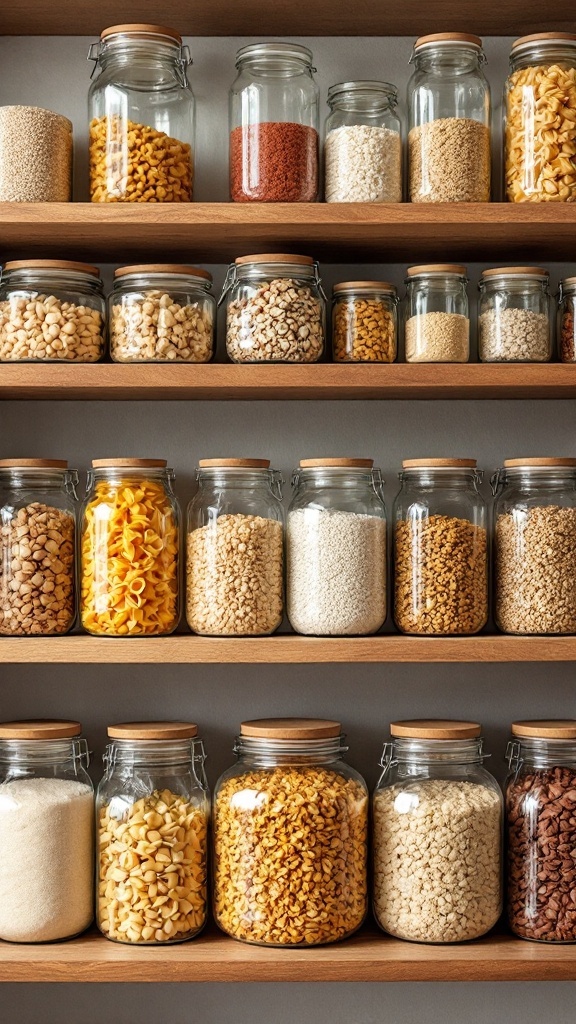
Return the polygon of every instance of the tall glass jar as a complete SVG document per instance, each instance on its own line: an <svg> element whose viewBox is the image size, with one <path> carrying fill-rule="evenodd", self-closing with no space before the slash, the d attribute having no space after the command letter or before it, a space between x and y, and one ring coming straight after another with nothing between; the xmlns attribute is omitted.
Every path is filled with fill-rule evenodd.
<svg viewBox="0 0 576 1024"><path fill-rule="evenodd" d="M238 763L222 775L215 788L213 810L214 860L214 916L220 928L236 939L265 946L304 947L344 940L361 926L367 911L367 860L368 796L364 779L341 759L347 750L339 722L310 719L273 719L244 722L234 747Z"/></svg>
<svg viewBox="0 0 576 1024"><path fill-rule="evenodd" d="M171 634L179 622L179 507L173 491L174 471L166 468L166 460L121 458L93 460L87 483L87 493L81 516L81 624L88 633L106 636L157 636Z"/></svg>
<svg viewBox="0 0 576 1024"><path fill-rule="evenodd" d="M506 198L513 202L576 202L576 34L560 32L545 32L522 37L514 42L510 57L510 74L505 87L505 182Z"/></svg>
<svg viewBox="0 0 576 1024"><path fill-rule="evenodd" d="M503 468L493 476L495 539L495 622L504 633L520 634L576 634L576 458L522 458L506 460Z"/></svg>
<svg viewBox="0 0 576 1024"><path fill-rule="evenodd" d="M379 926L398 938L427 943L455 943L479 938L495 925L502 911L502 795L496 781L483 766L484 755L480 724L471 722L418 720L391 723L392 742L385 744L381 764L384 769L374 794L374 912Z"/></svg>
<svg viewBox="0 0 576 1024"><path fill-rule="evenodd" d="M481 39L474 35L453 32L423 36L416 41L411 59L415 69L408 86L409 128L408 144L410 201L422 203L490 202L490 88L482 70L486 61Z"/></svg>
<svg viewBox="0 0 576 1024"><path fill-rule="evenodd" d="M2 722L0 733L0 940L27 943L53 942L74 937L84 931L93 920L94 855L94 800L92 783L88 774L89 756L86 740L81 737L81 725L76 722L53 720Z"/></svg>
<svg viewBox="0 0 576 1024"><path fill-rule="evenodd" d="M566 363L576 362L576 325L575 310L576 288L576 277L563 279L560 283L558 297L558 319L557 326L558 348L558 356L561 362Z"/></svg>
<svg viewBox="0 0 576 1024"><path fill-rule="evenodd" d="M176 722L136 722L112 726L108 730L109 742L104 757L105 773L97 792L96 808L98 835L97 858L97 925L108 939L131 944L147 945L181 942L192 938L202 930L207 920L207 833L209 809L209 794L204 769L204 749L195 724Z"/></svg>
<svg viewBox="0 0 576 1024"><path fill-rule="evenodd" d="M183 46L181 36L172 30L153 25L115 25L103 31L99 42L91 45L88 59L94 62L98 74L89 90L90 144L89 142L91 202L189 202L193 198L195 101L187 76L187 69L191 62L188 46Z"/></svg>
<svg viewBox="0 0 576 1024"><path fill-rule="evenodd" d="M397 314L398 297L396 287L388 282L368 281L339 282L333 289L332 336L333 358L335 362L379 362L390 363L395 361L397 354L398 319Z"/></svg>
<svg viewBox="0 0 576 1024"><path fill-rule="evenodd" d="M373 467L373 459L328 458L302 460L292 479L294 493L288 514L286 545L287 571L287 612L292 626L298 633L314 635L368 635L378 631L386 619L386 513L381 472Z"/></svg>
<svg viewBox="0 0 576 1024"><path fill-rule="evenodd" d="M468 635L478 633L488 621L488 542L486 505L478 489L483 473L476 468L476 459L413 459L403 461L403 469L399 476L401 487L394 504L394 576L396 625L403 633L431 635Z"/></svg>
<svg viewBox="0 0 576 1024"><path fill-rule="evenodd" d="M230 91L230 197L235 202L313 202L318 199L319 177L319 91L314 78L313 55L309 48L293 43L252 43L238 51L236 59L237 76Z"/></svg>
<svg viewBox="0 0 576 1024"><path fill-rule="evenodd" d="M333 85L328 92L328 102L331 112L326 120L325 135L325 202L397 203L402 201L402 145L401 124L397 109L398 96L396 87L388 83L372 81L356 81Z"/></svg>
<svg viewBox="0 0 576 1024"><path fill-rule="evenodd" d="M571 720L517 721L512 726L512 741L508 744L507 757L510 771L505 786L507 864L507 904L509 924L513 932L521 938L553 943L576 942L576 905L574 852L576 845L576 720Z"/></svg>
<svg viewBox="0 0 576 1024"><path fill-rule="evenodd" d="M200 461L197 474L198 492L188 506L186 579L187 620L191 630L202 635L229 636L271 635L280 625L283 615L283 548L284 514L282 506L282 477L271 469L269 461L256 459L208 459Z"/></svg>
<svg viewBox="0 0 576 1024"><path fill-rule="evenodd" d="M8 459L0 461L0 634L17 636L58 635L67 633L74 625L76 610L75 592L76 588L75 544L78 473L68 469L67 461L35 459Z"/></svg>
<svg viewBox="0 0 576 1024"><path fill-rule="evenodd" d="M549 273L546 269L531 267L511 267L483 271L479 287L480 293L478 327L478 350L480 360L484 362L546 362L552 358L552 331L549 286Z"/></svg>
<svg viewBox="0 0 576 1024"><path fill-rule="evenodd" d="M407 362L421 363L432 362L467 362L469 358L469 346L470 328L466 268L460 265L438 264L411 267L407 270L405 307L405 356Z"/></svg>

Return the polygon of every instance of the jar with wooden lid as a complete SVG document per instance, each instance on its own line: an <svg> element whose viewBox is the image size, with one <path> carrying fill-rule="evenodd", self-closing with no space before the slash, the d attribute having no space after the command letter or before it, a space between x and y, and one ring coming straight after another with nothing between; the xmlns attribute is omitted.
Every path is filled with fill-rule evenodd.
<svg viewBox="0 0 576 1024"><path fill-rule="evenodd" d="M333 362L376 362L393 363L397 355L397 313L398 297L396 287L388 282L366 281L336 283L333 289L332 334Z"/></svg>
<svg viewBox="0 0 576 1024"><path fill-rule="evenodd" d="M387 82L369 81L342 82L329 88L327 101L331 111L326 121L324 161L325 165L325 202L397 203L402 201L402 143L401 122L397 111L398 93L395 86Z"/></svg>
<svg viewBox="0 0 576 1024"><path fill-rule="evenodd" d="M407 270L405 303L405 356L407 362L423 363L432 362L467 362L469 358L469 346L470 326L466 270L465 266L448 264L413 266Z"/></svg>
<svg viewBox="0 0 576 1024"><path fill-rule="evenodd" d="M534 267L506 267L483 271L479 285L478 348L479 359L484 362L548 362L552 356L552 331L549 286L549 271Z"/></svg>
<svg viewBox="0 0 576 1024"><path fill-rule="evenodd" d="M263 946L306 947L334 942L349 936L361 926L367 911L368 794L363 778L342 760L348 748L339 722L310 719L273 719L243 722L234 747L238 762L220 777L215 790L213 808L214 863L214 916L220 928L234 938Z"/></svg>
<svg viewBox="0 0 576 1024"><path fill-rule="evenodd" d="M576 362L576 324L575 311L576 289L576 277L572 277L561 280L558 295L558 319L557 323L558 355L560 361L564 363Z"/></svg>

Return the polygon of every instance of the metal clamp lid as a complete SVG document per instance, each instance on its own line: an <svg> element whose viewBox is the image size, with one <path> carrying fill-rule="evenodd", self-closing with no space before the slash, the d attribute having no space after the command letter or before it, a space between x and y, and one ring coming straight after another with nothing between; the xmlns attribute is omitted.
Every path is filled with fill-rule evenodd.
<svg viewBox="0 0 576 1024"><path fill-rule="evenodd" d="M379 468L365 466L357 468L363 468L365 472L370 474L370 484L377 497L384 501L383 492L385 481ZM338 467L332 466L304 467L302 465L293 471L290 482L293 489L298 489L302 481L302 471L308 468L312 469L316 468L330 471L330 470Z"/></svg>
<svg viewBox="0 0 576 1024"><path fill-rule="evenodd" d="M229 265L223 285L221 294L218 300L218 307L220 307L231 290L238 281L238 270L239 266L248 267L262 265L262 260L259 258L254 264L245 261L241 263L237 260ZM327 303L327 298L323 289L319 262L313 259L309 262L303 263L296 262L295 265L308 267L312 273L313 280L318 289L320 296ZM278 261L278 265L290 265L287 260ZM271 265L275 262L273 253L270 258ZM295 257L296 260L301 260L303 257Z"/></svg>

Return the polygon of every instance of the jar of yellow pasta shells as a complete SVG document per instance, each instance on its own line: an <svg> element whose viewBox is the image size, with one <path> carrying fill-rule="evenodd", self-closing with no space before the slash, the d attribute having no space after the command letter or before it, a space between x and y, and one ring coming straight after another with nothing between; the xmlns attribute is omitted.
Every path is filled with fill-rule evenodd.
<svg viewBox="0 0 576 1024"><path fill-rule="evenodd" d="M179 618L179 509L173 490L174 473L163 460L121 458L94 460L88 477L86 498L81 517L81 557L80 610L82 627L90 633L102 636L154 636L170 634L176 628Z"/></svg>

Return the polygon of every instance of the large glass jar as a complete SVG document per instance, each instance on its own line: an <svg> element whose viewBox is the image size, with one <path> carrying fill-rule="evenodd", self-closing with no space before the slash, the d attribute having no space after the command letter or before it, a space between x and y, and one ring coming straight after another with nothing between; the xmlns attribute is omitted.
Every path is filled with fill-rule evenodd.
<svg viewBox="0 0 576 1024"><path fill-rule="evenodd" d="M512 267L487 270L483 272L479 286L480 293L478 327L478 347L479 359L484 362L546 362L552 358L552 331L549 286L549 273L546 269L531 267Z"/></svg>
<svg viewBox="0 0 576 1024"><path fill-rule="evenodd" d="M341 282L333 287L332 336L333 358L335 362L379 362L390 363L395 361L397 354L398 319L397 314L398 297L396 287L388 282L366 281Z"/></svg>
<svg viewBox="0 0 576 1024"><path fill-rule="evenodd" d="M407 362L421 363L434 362L467 362L469 358L469 346L470 328L466 268L460 265L438 264L411 267L407 271L405 304L405 357Z"/></svg>
<svg viewBox="0 0 576 1024"><path fill-rule="evenodd" d="M308 48L294 43L266 42L251 44L238 51L236 59L237 76L230 91L230 195L234 202L312 202L317 200L319 184L319 91L314 79L313 54Z"/></svg>
<svg viewBox="0 0 576 1024"><path fill-rule="evenodd" d="M219 927L234 938L264 946L305 947L333 942L348 937L361 926L367 911L367 862L368 796L364 779L341 759L347 749L339 722L308 719L274 719L244 722L234 747L239 761L222 775L215 789L213 809L214 859L214 916Z"/></svg>
<svg viewBox="0 0 576 1024"><path fill-rule="evenodd" d="M88 633L106 636L154 636L170 634L177 626L179 617L179 507L173 491L174 472L166 467L166 460L121 458L93 460L87 483L87 493L81 516L81 624Z"/></svg>
<svg viewBox="0 0 576 1024"><path fill-rule="evenodd" d="M576 634L576 458L522 458L506 460L503 469L493 476L495 540L495 622L504 633L520 634Z"/></svg>
<svg viewBox="0 0 576 1024"><path fill-rule="evenodd" d="M562 32L548 32L526 36L514 41L510 58L510 73L505 90L505 180L506 198L513 202L576 202L576 35Z"/></svg>
<svg viewBox="0 0 576 1024"><path fill-rule="evenodd" d="M397 627L404 633L431 635L466 635L478 633L486 623L488 615L488 544L486 504L477 488L482 476L473 459L413 459L404 461L400 475L401 487L394 504L394 559L395 619Z"/></svg>
<svg viewBox="0 0 576 1024"><path fill-rule="evenodd" d="M200 461L197 475L198 491L188 507L187 526L186 596L188 625L197 634L221 636L252 636L272 634L280 625L283 617L283 534L284 514L282 506L282 477L270 468L269 460L247 459L209 459Z"/></svg>
<svg viewBox="0 0 576 1024"><path fill-rule="evenodd" d="M381 764L384 770L375 790L373 805L374 836L374 911L378 924L391 935L416 942L453 943L479 938L495 925L502 911L502 795L496 781L483 766L483 743L480 724L471 722L418 720L391 723L392 742L385 744Z"/></svg>
<svg viewBox="0 0 576 1024"><path fill-rule="evenodd" d="M187 68L191 63L188 47L183 45L180 35L172 30L152 25L115 25L103 31L99 42L90 47L89 60L94 61L98 73L89 90L90 145L89 143L91 202L189 202L193 198L195 101L187 76Z"/></svg>
<svg viewBox="0 0 576 1024"><path fill-rule="evenodd" d="M386 619L386 512L383 495L383 482L380 470L373 468L373 461L368 459L303 459L292 477L294 495L288 512L286 546L287 574L287 612L292 626L298 633L314 635L368 635L378 631Z"/></svg>
<svg viewBox="0 0 576 1024"><path fill-rule="evenodd" d="M396 87L388 83L372 81L354 81L331 86L328 92L328 102L331 112L326 121L325 134L325 202L397 203L402 201L402 147L401 124L397 109L398 96Z"/></svg>
<svg viewBox="0 0 576 1024"><path fill-rule="evenodd" d="M138 945L181 942L194 937L203 929L207 918L207 837L209 797L204 768L204 749L195 724L176 722L136 722L112 726L108 730L109 742L104 757L105 773L97 792L96 809L98 834L97 857L97 923L101 932L111 940Z"/></svg>
<svg viewBox="0 0 576 1024"><path fill-rule="evenodd" d="M463 33L450 32L424 36L416 40L411 60L415 69L408 86L409 125L408 148L410 201L421 203L490 202L490 87L481 69L486 61L480 37Z"/></svg>
<svg viewBox="0 0 576 1024"><path fill-rule="evenodd" d="M576 287L576 277L563 279L560 283L558 297L558 320L557 324L558 354L560 361L564 363L576 362L576 324L575 309Z"/></svg>
<svg viewBox="0 0 576 1024"><path fill-rule="evenodd" d="M93 920L94 856L94 800L92 783L88 774L89 754L79 723L67 721L38 720L2 723L0 730L0 940L27 943L53 942L74 937L84 931Z"/></svg>

